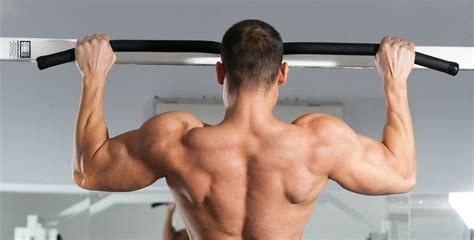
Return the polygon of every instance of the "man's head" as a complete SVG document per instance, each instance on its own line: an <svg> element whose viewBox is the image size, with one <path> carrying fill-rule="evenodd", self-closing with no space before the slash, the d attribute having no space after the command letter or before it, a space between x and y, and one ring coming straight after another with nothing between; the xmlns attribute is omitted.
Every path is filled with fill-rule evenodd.
<svg viewBox="0 0 474 240"><path fill-rule="evenodd" d="M262 91L266 92L272 88L275 84L282 85L286 80L287 64L282 64L283 50L283 45L281 37L277 30L270 25L260 20L245 20L235 24L229 28L223 37L221 47L221 56L222 64L218 63L216 66L219 84L224 84L227 89L228 93L245 92Z"/></svg>

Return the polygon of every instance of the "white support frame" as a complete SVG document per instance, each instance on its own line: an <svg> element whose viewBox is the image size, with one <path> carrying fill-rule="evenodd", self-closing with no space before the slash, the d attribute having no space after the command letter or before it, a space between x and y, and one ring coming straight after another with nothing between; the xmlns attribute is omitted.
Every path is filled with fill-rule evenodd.
<svg viewBox="0 0 474 240"><path fill-rule="evenodd" d="M30 193L38 193L61 194L88 194L89 191L82 189L75 185L69 184L40 184L18 183L0 183L0 192Z"/></svg>

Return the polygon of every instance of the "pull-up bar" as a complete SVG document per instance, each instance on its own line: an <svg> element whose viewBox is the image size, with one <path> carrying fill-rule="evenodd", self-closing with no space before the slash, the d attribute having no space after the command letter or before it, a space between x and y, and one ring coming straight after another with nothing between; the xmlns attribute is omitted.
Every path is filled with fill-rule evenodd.
<svg viewBox="0 0 474 240"><path fill-rule="evenodd" d="M116 52L190 52L216 54L220 54L220 43L209 41L194 41L172 40L110 40L111 48ZM317 55L321 54L330 55L352 55L375 56L380 44L341 43L308 43L310 42L300 43L295 42L293 43L284 43L284 55L305 54L313 54ZM459 67L457 63L444 60L416 52L415 63L421 66L447 73L454 76L458 73ZM75 60L74 49L70 49L65 51L45 56L41 56L37 60L39 70L65 63L70 62Z"/></svg>
<svg viewBox="0 0 474 240"><path fill-rule="evenodd" d="M181 40L110 40L112 48L117 54L117 63L134 64L179 65L213 65L220 60L220 43L211 41ZM355 43L330 43L308 42L290 42L284 44L284 60L292 67L346 68L374 68L373 56L378 52L379 44ZM44 69L66 63L75 60L74 48L75 39L36 39L0 38L0 60L21 61L36 61L39 69ZM415 68L428 68L447 73L454 76L461 70L474 70L474 47L421 47L416 46Z"/></svg>

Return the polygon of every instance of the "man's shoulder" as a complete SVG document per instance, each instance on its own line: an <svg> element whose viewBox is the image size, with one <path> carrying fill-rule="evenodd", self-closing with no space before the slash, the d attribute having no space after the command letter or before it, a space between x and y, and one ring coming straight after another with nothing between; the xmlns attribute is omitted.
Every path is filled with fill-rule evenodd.
<svg viewBox="0 0 474 240"><path fill-rule="evenodd" d="M323 113L316 112L312 113L308 113L304 115L303 115L292 122L292 124L307 130L311 130L312 131L322 129L328 130L340 127L344 122L336 117L329 114Z"/></svg>
<svg viewBox="0 0 474 240"><path fill-rule="evenodd" d="M352 132L352 129L342 120L336 117L329 114L321 113L310 113L304 115L292 122L296 126L300 128L305 132L316 139L319 139L316 142L320 143L322 141L328 143L336 143L340 141L344 136L346 136Z"/></svg>
<svg viewBox="0 0 474 240"><path fill-rule="evenodd" d="M157 115L151 118L143 124L142 128L145 128L152 131L167 132L173 132L175 136L180 134L178 133L185 133L195 128L203 127L206 125L200 121L197 117L192 114L188 112L180 111L171 111L169 112L165 112Z"/></svg>

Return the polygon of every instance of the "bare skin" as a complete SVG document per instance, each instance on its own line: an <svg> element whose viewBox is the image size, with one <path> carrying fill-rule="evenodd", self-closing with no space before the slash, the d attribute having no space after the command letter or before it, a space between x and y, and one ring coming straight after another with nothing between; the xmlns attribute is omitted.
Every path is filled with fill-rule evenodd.
<svg viewBox="0 0 474 240"><path fill-rule="evenodd" d="M163 240L189 240L189 237L187 233L186 229L181 229L183 230L176 231L172 223L173 216L176 209L176 205L173 203L171 203L167 205L167 211L168 211L164 226L163 233Z"/></svg>
<svg viewBox="0 0 474 240"><path fill-rule="evenodd" d="M414 45L398 38L384 38L375 60L380 74L385 83L386 109L386 122L381 142L355 133L348 125L336 118L322 113L309 113L288 124L273 118L272 111L278 97L278 89L287 81L288 65L283 63L276 83L268 91L236 92L227 92L225 75L222 63L216 64L217 80L222 85L226 111L224 120L218 125L208 126L187 112L171 112L158 115L145 122L139 129L128 132L113 138L109 138L103 114L103 98L107 75L115 60L115 56L110 47L108 35L102 34L79 40L76 47L77 64L83 78L83 89L76 126L73 165L73 176L76 184L85 189L105 191L131 191L146 187L161 178L165 177L186 225L191 240L267 239L300 239L307 221L318 197L331 178L347 190L366 195L405 193L415 186L416 165L415 142L407 95L407 80L414 62Z"/></svg>

